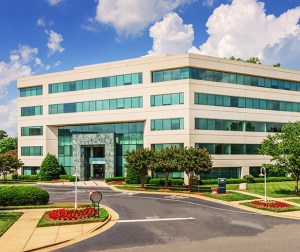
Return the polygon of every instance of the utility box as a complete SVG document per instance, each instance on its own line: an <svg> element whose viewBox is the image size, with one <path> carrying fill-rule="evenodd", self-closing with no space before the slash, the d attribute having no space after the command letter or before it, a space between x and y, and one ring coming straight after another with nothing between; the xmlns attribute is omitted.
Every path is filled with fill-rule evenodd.
<svg viewBox="0 0 300 252"><path fill-rule="evenodd" d="M226 178L218 178L218 186L217 190L218 194L225 194L226 192Z"/></svg>

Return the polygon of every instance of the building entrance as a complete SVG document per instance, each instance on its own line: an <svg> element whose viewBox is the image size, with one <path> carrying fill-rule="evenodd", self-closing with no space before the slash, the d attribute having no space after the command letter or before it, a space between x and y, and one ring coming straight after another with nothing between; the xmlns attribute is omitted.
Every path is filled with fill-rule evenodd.
<svg viewBox="0 0 300 252"><path fill-rule="evenodd" d="M105 165L103 164L95 164L94 163L93 168L94 179L104 179L105 177Z"/></svg>

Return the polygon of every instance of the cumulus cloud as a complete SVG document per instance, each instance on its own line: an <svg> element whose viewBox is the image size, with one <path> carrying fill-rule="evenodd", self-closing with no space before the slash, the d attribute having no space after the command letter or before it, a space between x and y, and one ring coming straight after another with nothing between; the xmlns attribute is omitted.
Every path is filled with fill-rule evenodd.
<svg viewBox="0 0 300 252"><path fill-rule="evenodd" d="M5 104L0 105L0 129L5 130L8 134L8 135L12 137L17 136L17 98L16 98L12 100L11 100Z"/></svg>
<svg viewBox="0 0 300 252"><path fill-rule="evenodd" d="M61 34L57 33L52 30L48 31L49 30L45 30L45 33L48 34L48 41L47 46L49 50L49 54L48 56L57 52L62 52L65 50L61 45L62 40L63 42L63 36Z"/></svg>
<svg viewBox="0 0 300 252"><path fill-rule="evenodd" d="M282 67L296 69L300 70L300 60L299 62L300 49L299 44L300 46L300 30L298 30L296 34L292 34L282 39L277 43L273 45L274 46L269 45L263 50L262 59L264 64L272 65L275 63L280 63Z"/></svg>
<svg viewBox="0 0 300 252"><path fill-rule="evenodd" d="M47 1L49 5L53 6L57 5L65 0L45 0Z"/></svg>
<svg viewBox="0 0 300 252"><path fill-rule="evenodd" d="M32 48L27 45L19 45L19 49L17 50L12 50L10 54L10 61L8 62L1 61L0 64L0 91L3 92L8 85L12 82L19 78L31 75L32 73L32 69L30 65L30 62L34 61L38 52L38 48Z"/></svg>
<svg viewBox="0 0 300 252"><path fill-rule="evenodd" d="M150 29L150 37L153 38L153 45L152 49L148 53L149 55L168 53L172 54L185 53L188 49L192 47L192 43L194 39L194 32L193 27L190 23L189 25L184 24L182 19L175 13L170 13L164 16L162 22L156 22Z"/></svg>
<svg viewBox="0 0 300 252"><path fill-rule="evenodd" d="M296 39L296 34L299 29L300 7L289 10L277 17L273 15L266 15L264 3L253 0L233 0L231 4L223 4L216 8L213 13L209 18L206 24L209 37L207 41L201 45L199 53L212 56L225 57L234 56L244 58L248 58L256 56L262 59L265 47L272 48L274 53L279 48L274 45L284 43L283 41L294 39ZM196 51L194 47L194 52ZM270 53L270 48L268 52Z"/></svg>
<svg viewBox="0 0 300 252"><path fill-rule="evenodd" d="M164 15L174 10L180 6L189 3L193 1L193 0L126 0L99 0L97 8L97 14L95 20L102 23L113 26L118 34L118 35L127 37L130 36L137 36L141 35L145 28L150 24L161 19Z"/></svg>

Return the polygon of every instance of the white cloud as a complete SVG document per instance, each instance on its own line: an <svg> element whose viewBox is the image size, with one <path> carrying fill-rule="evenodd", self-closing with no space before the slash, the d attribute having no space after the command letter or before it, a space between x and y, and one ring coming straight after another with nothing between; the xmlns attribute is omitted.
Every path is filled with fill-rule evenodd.
<svg viewBox="0 0 300 252"><path fill-rule="evenodd" d="M40 17L42 18L38 18L36 25L37 23L37 26L45 27L46 26L45 19L44 17Z"/></svg>
<svg viewBox="0 0 300 252"><path fill-rule="evenodd" d="M17 136L17 119L18 115L17 108L17 98L16 98L12 100L11 100L5 104L0 105L0 128L1 130L5 130L8 134L8 135L12 137Z"/></svg>
<svg viewBox="0 0 300 252"><path fill-rule="evenodd" d="M214 4L215 0L203 0L203 5L205 6L212 7Z"/></svg>
<svg viewBox="0 0 300 252"><path fill-rule="evenodd" d="M49 5L53 6L57 5L65 0L46 0L49 4Z"/></svg>
<svg viewBox="0 0 300 252"><path fill-rule="evenodd" d="M31 75L32 73L32 69L30 65L30 62L35 60L38 49L36 48L32 48L27 45L19 45L19 49L17 50L12 50L10 54L10 61L8 62L1 61L0 64L0 91L3 92L9 84L19 78Z"/></svg>
<svg viewBox="0 0 300 252"><path fill-rule="evenodd" d="M47 46L49 50L49 54L48 56L57 52L62 52L65 50L61 45L62 40L63 42L63 37L62 35L57 33L52 30L48 31L49 30L45 30L45 33L49 35L48 40Z"/></svg>
<svg viewBox="0 0 300 252"><path fill-rule="evenodd" d="M89 17L88 19L87 17L85 24L81 25L81 28L88 31L96 31L97 27L97 23L98 24L95 18L93 18Z"/></svg>
<svg viewBox="0 0 300 252"><path fill-rule="evenodd" d="M34 61L36 66L38 66L42 69L47 71L48 70L52 67L50 65L46 65L42 62L40 58L36 57Z"/></svg>
<svg viewBox="0 0 300 252"><path fill-rule="evenodd" d="M183 24L183 20L175 13L170 13L165 15L163 20L160 22L156 22L150 29L150 35L153 39L153 45L152 49L147 53L151 55L167 53L174 54L185 53L188 49L192 47L192 43L194 39L194 32L193 27L190 23L189 25Z"/></svg>
<svg viewBox="0 0 300 252"><path fill-rule="evenodd" d="M195 0L129 0L128 0L99 0L97 8L97 14L95 19L99 22L113 26L119 35L127 37L130 36L137 36L141 35L145 28L150 24L161 19L164 15L172 11L178 7L184 4L190 3Z"/></svg>
<svg viewBox="0 0 300 252"><path fill-rule="evenodd" d="M53 66L54 67L56 67L62 64L63 63L59 60L55 62Z"/></svg>
<svg viewBox="0 0 300 252"><path fill-rule="evenodd" d="M296 69L300 70L300 60L299 62L300 49L299 44L300 46L300 30L298 30L297 34L293 35L290 35L282 39L277 43L272 46L268 46L263 50L262 59L263 63L265 64L272 65L276 63L280 63L282 67L287 68Z"/></svg>
<svg viewBox="0 0 300 252"><path fill-rule="evenodd" d="M271 15L266 15L264 7L264 3L253 0L233 0L231 4L223 4L215 9L213 13L208 20L206 25L207 25L209 37L207 41L200 46L200 54L222 57L220 58L234 56L244 58L249 58L255 56L262 58L265 47L274 48L273 53L275 53L276 44L280 44L287 40L293 40L298 41L296 35L299 30L300 7L293 9L287 11L278 17Z"/></svg>
<svg viewBox="0 0 300 252"><path fill-rule="evenodd" d="M36 25L42 27L51 26L55 23L51 20L48 20L44 17L40 17L40 19L39 17L36 23Z"/></svg>

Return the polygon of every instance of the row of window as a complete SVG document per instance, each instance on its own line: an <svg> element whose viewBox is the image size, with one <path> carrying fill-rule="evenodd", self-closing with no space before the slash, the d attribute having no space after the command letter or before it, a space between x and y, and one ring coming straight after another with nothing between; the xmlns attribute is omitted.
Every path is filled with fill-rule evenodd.
<svg viewBox="0 0 300 252"><path fill-rule="evenodd" d="M172 94L165 94L155 95L151 95L151 106L158 106L173 105L184 104L184 93L174 93Z"/></svg>
<svg viewBox="0 0 300 252"><path fill-rule="evenodd" d="M280 132L281 128L284 124L285 123L267 122L247 121L227 120L213 119L199 118L195 118L195 129L204 130L212 130L233 131L239 131L260 132Z"/></svg>
<svg viewBox="0 0 300 252"><path fill-rule="evenodd" d="M55 104L49 105L49 114L71 113L78 112L98 111L99 110L114 110L119 109L138 108L142 108L143 106L143 101L142 97L130 97L128 98L109 99L105 100L90 101L82 102L69 103L61 104Z"/></svg>
<svg viewBox="0 0 300 252"><path fill-rule="evenodd" d="M43 106L31 106L29 107L22 107L21 110L21 116L30 116L43 115Z"/></svg>
<svg viewBox="0 0 300 252"><path fill-rule="evenodd" d="M211 94L199 93L195 93L195 104L203 105L220 106L229 107L246 108L253 109L270 110L281 111L296 112L300 112L300 103L272 100L261 99L230 96L219 95Z"/></svg>
<svg viewBox="0 0 300 252"><path fill-rule="evenodd" d="M152 82L160 82L176 80L187 79L192 79L226 83L243 85L261 87L267 88L287 90L296 91L300 91L300 82L291 81L278 79L253 76L248 75L225 72L216 71L197 68L178 68L176 69L172 69L152 72Z"/></svg>
<svg viewBox="0 0 300 252"><path fill-rule="evenodd" d="M35 96L42 95L43 93L43 87L41 86L33 86L35 87L21 88L20 91L20 97Z"/></svg>
<svg viewBox="0 0 300 252"><path fill-rule="evenodd" d="M172 118L168 119L157 119L151 120L151 131L166 130L179 130L184 129L184 118Z"/></svg>
<svg viewBox="0 0 300 252"><path fill-rule="evenodd" d="M41 146L29 146L25 147L21 147L21 156L43 156L43 147Z"/></svg>
<svg viewBox="0 0 300 252"><path fill-rule="evenodd" d="M38 174L40 169L38 168L40 167L33 167L23 166L22 169L22 175L34 175Z"/></svg>
<svg viewBox="0 0 300 252"><path fill-rule="evenodd" d="M31 126L27 127L21 127L21 136L36 136L43 135L43 126Z"/></svg>
<svg viewBox="0 0 300 252"><path fill-rule="evenodd" d="M164 148L177 147L184 147L184 144L182 143L165 143L161 144L151 144L151 148L156 150L160 150Z"/></svg>
<svg viewBox="0 0 300 252"><path fill-rule="evenodd" d="M196 143L195 146L197 148L206 148L210 154L229 155L233 155L237 154L242 155L254 155L259 154L258 149L260 146L260 144L227 144L207 143Z"/></svg>
<svg viewBox="0 0 300 252"><path fill-rule="evenodd" d="M91 79L81 80L66 82L51 84L49 84L49 94L56 93L67 92L83 90L101 88L105 88L109 87L120 86L136 84L140 84L143 82L142 73L134 73L132 74L128 74L115 76L96 78Z"/></svg>

